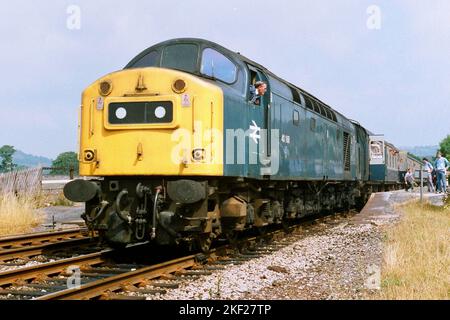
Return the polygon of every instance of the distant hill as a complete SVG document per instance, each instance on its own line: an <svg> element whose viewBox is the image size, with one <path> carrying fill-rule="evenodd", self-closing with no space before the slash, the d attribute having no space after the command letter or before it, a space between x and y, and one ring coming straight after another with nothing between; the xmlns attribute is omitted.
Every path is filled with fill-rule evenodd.
<svg viewBox="0 0 450 320"><path fill-rule="evenodd" d="M37 156L29 154L27 154L17 149L13 156L13 162L19 166L20 167L35 167L39 166L50 167L52 163L53 160L42 156Z"/></svg>
<svg viewBox="0 0 450 320"><path fill-rule="evenodd" d="M404 147L400 147L401 150L404 150L409 152L421 158L425 157L430 158L435 156L437 151L440 147L436 145L437 146L424 146Z"/></svg>

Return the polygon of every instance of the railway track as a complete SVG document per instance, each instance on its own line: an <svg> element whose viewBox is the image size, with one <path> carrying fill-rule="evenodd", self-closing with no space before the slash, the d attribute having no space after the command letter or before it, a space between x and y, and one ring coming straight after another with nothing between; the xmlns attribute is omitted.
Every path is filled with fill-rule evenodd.
<svg viewBox="0 0 450 320"><path fill-rule="evenodd" d="M146 295L159 294L165 294L168 290L178 288L181 282L187 279L197 278L205 275L209 275L216 270L224 269L227 264L240 264L273 252L289 244L291 241L283 242L286 231L278 230L262 236L248 238L240 241L236 244L240 249L230 245L225 245L212 250L207 254L190 255L141 268L84 284L77 288L71 288L41 296L35 300L79 300L83 299L96 300L100 299L109 300L146 300ZM293 227L287 232L292 233L297 228Z"/></svg>
<svg viewBox="0 0 450 320"><path fill-rule="evenodd" d="M30 234L4 238L0 238L0 265L19 265L38 256L45 255L52 257L56 255L64 257L69 255L69 252L63 250L69 248L80 248L87 245L90 245L98 238L94 237L88 237L87 229L71 229L61 231ZM14 263L12 262L18 259L22 260L18 263Z"/></svg>
<svg viewBox="0 0 450 320"><path fill-rule="evenodd" d="M315 224L328 217L324 217L314 220L307 220L298 225L283 229L273 231L266 234L236 241L233 245L229 244L218 247L205 254L190 255L173 258L150 264L129 263L117 262L116 257L125 255L125 251L138 250L141 245L135 245L120 252L110 249L93 253L0 273L0 299L72 300L85 299L141 300L152 294L164 294L168 290L176 288L185 280L211 274L215 270L223 269L228 264L240 264L244 262L273 252L295 241L295 230L301 229L310 224ZM74 270L79 272L79 278L74 277ZM74 280L79 279L79 284Z"/></svg>
<svg viewBox="0 0 450 320"><path fill-rule="evenodd" d="M0 297L17 300L30 299L42 296L54 291L64 290L69 287L72 280L75 286L77 284L76 277L72 278L78 271L81 275L80 282L82 284L101 279L132 270L141 266L136 264L131 265L118 263L110 264L111 256L117 251L112 249L106 249L97 252L40 264L27 267L18 268L0 273Z"/></svg>
<svg viewBox="0 0 450 320"><path fill-rule="evenodd" d="M62 241L81 238L86 237L87 233L87 228L81 228L79 229L70 229L59 231L50 232L34 233L15 236L5 237L0 238L0 252L3 250L14 249L40 245Z"/></svg>

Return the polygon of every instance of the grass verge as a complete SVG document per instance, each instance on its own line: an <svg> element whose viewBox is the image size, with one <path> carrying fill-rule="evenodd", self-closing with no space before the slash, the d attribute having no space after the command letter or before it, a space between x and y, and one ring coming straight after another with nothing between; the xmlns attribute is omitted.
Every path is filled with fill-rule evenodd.
<svg viewBox="0 0 450 320"><path fill-rule="evenodd" d="M387 231L384 247L381 288L378 298L391 300L402 299L416 299L420 300L433 299L449 299L450 293L450 205L443 207L438 207L427 204L421 205L418 201L401 207L403 214L401 221Z"/></svg>

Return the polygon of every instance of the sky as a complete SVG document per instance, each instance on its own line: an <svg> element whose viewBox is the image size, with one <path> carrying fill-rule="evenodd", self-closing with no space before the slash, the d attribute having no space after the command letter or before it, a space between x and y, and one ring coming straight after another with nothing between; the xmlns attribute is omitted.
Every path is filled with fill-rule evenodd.
<svg viewBox="0 0 450 320"><path fill-rule="evenodd" d="M27 153L55 158L60 152L77 151L78 110L83 89L103 75L121 69L135 56L146 48L164 40L181 37L194 37L207 39L239 52L266 67L279 76L310 92L349 118L356 120L372 132L385 135L387 140L399 146L436 145L450 132L450 1L446 0L344 0L216 1L210 0L158 1L70 0L13 1L0 0L0 36L3 42L0 58L1 75L0 80L0 145L9 144Z"/></svg>

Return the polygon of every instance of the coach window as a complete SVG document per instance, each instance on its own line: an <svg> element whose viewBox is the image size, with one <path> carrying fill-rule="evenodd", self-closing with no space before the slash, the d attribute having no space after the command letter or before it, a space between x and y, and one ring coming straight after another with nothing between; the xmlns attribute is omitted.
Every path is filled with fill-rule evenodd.
<svg viewBox="0 0 450 320"><path fill-rule="evenodd" d="M205 75L209 76L222 81L229 84L236 82L237 68L235 64L230 60L226 57L217 51L210 48L206 48L203 52L202 56L201 67L200 72Z"/></svg>
<svg viewBox="0 0 450 320"><path fill-rule="evenodd" d="M140 68L147 67L158 66L159 62L159 53L156 51L151 51L147 53L132 65L131 68Z"/></svg>

